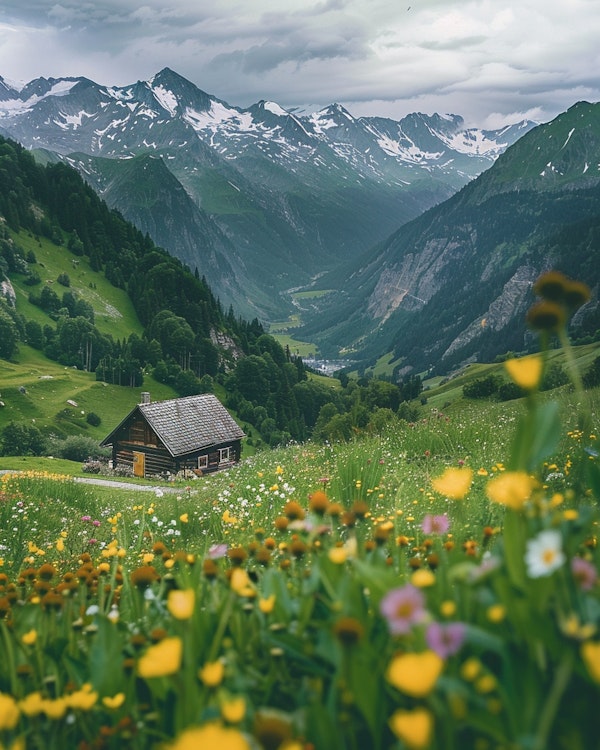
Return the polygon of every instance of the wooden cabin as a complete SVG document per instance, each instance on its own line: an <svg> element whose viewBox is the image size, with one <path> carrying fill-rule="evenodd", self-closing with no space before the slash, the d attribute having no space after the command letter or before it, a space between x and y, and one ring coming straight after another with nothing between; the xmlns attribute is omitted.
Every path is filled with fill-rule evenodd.
<svg viewBox="0 0 600 750"><path fill-rule="evenodd" d="M142 400L102 442L103 446L112 445L112 464L131 467L135 476L163 476L189 470L199 474L226 468L239 461L241 454L241 441L245 434L218 399L212 393L161 401L151 403L149 393L142 393Z"/></svg>

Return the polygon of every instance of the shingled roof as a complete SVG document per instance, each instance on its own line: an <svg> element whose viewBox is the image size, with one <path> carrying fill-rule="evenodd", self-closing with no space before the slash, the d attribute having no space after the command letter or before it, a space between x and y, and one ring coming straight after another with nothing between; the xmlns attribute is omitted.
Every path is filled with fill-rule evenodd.
<svg viewBox="0 0 600 750"><path fill-rule="evenodd" d="M115 434L138 410L173 457L180 456L201 449L242 439L245 434L215 395L203 394L193 396L155 402L138 404L122 422L102 441L103 445L112 443Z"/></svg>

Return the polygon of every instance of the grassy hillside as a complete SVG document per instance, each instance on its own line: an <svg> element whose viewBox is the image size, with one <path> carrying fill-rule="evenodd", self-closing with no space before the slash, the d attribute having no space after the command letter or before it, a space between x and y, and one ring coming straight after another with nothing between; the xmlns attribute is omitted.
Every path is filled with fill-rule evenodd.
<svg viewBox="0 0 600 750"><path fill-rule="evenodd" d="M46 433L68 434L79 433L101 440L139 402L141 391L150 391L153 399L173 398L176 394L172 389L155 381L147 375L142 388L132 388L111 385L96 381L94 374L63 366L46 358L39 352L26 345L20 344L18 353L13 361L0 360L0 397L5 406L0 409L0 432L10 421L34 424ZM93 427L86 422L86 415L90 412L97 414L103 420L99 426ZM69 400L77 403L77 408L67 404ZM25 388L25 393L20 392L20 388Z"/></svg>
<svg viewBox="0 0 600 750"><path fill-rule="evenodd" d="M30 233L22 231L18 233L10 232L13 241L27 253L32 251L35 255L37 262L31 266L40 276L42 284L49 284L60 297L67 289L56 282L59 274L66 273L71 281L69 290L93 306L95 317L95 325L102 334L109 334L115 339L124 339L134 332L141 336L143 328L136 314L131 301L125 290L113 286L103 274L91 270L88 258L75 256L64 246L59 246L44 237L35 237ZM41 308L29 303L28 296L31 291L39 295L41 284L33 287L24 284L25 275L17 274L12 279L17 297L17 310L28 319L37 320L41 325L54 323Z"/></svg>

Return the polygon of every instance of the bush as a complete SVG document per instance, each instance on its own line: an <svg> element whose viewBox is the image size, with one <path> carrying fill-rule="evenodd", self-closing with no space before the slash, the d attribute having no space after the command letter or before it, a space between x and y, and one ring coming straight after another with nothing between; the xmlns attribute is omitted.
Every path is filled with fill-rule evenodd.
<svg viewBox="0 0 600 750"><path fill-rule="evenodd" d="M105 448L101 448L96 440L90 437L78 435L72 435L62 440L54 440L52 444L52 451L55 456L69 460L81 462L85 462L89 459L95 459L106 458L110 455L110 450Z"/></svg>
<svg viewBox="0 0 600 750"><path fill-rule="evenodd" d="M30 455L39 456L44 454L46 447L46 441L42 433L37 427L12 422L2 430L1 446L2 450L2 455L9 456Z"/></svg>
<svg viewBox="0 0 600 750"><path fill-rule="evenodd" d="M498 399L501 401L508 401L524 397L527 393L524 389L512 382L506 382L499 387L497 393Z"/></svg>
<svg viewBox="0 0 600 750"><path fill-rule="evenodd" d="M86 416L86 422L92 426L96 427L100 425L102 421L100 416L93 412L89 412Z"/></svg>
<svg viewBox="0 0 600 750"><path fill-rule="evenodd" d="M582 376L583 383L586 388L591 388L596 386L600 384L600 356L594 360L590 366Z"/></svg>
<svg viewBox="0 0 600 750"><path fill-rule="evenodd" d="M494 375L490 375L476 380L463 386L463 393L464 397L474 399L482 399L496 394L503 380L498 376Z"/></svg>

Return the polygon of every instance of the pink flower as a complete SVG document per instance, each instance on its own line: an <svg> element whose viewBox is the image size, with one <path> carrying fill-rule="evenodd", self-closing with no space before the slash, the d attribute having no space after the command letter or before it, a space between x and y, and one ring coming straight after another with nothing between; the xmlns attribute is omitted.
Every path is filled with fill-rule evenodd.
<svg viewBox="0 0 600 750"><path fill-rule="evenodd" d="M425 534L434 534L443 535L449 530L449 519L446 514L438 515L427 514L424 518L422 524L422 529Z"/></svg>
<svg viewBox="0 0 600 750"><path fill-rule="evenodd" d="M207 557L213 560L223 558L227 554L228 546L227 544L215 544L210 547L207 554Z"/></svg>
<svg viewBox="0 0 600 750"><path fill-rule="evenodd" d="M595 585L598 578L598 574L594 565L587 560L579 557L574 557L571 561L571 571L574 579L579 586L584 591L590 591Z"/></svg>
<svg viewBox="0 0 600 750"><path fill-rule="evenodd" d="M458 652L462 646L466 635L466 627L464 623L458 622L443 624L434 621L428 627L426 633L426 640L430 649L437 653L440 657L444 659Z"/></svg>
<svg viewBox="0 0 600 750"><path fill-rule="evenodd" d="M402 587L390 590L381 600L380 609L382 615L387 620L390 633L394 635L403 635L408 633L413 625L422 621L425 613L424 606L425 602L423 592L414 586L408 584Z"/></svg>

